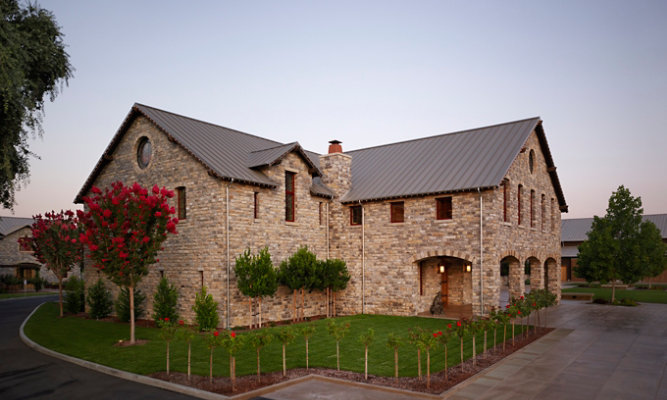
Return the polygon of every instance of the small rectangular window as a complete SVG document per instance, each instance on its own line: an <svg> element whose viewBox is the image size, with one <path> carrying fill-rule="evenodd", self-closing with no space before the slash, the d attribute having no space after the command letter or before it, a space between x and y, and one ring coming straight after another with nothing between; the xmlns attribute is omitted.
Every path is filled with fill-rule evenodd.
<svg viewBox="0 0 667 400"><path fill-rule="evenodd" d="M533 190L531 190L530 195L530 226L533 227L535 226L534 207L534 203L535 191Z"/></svg>
<svg viewBox="0 0 667 400"><path fill-rule="evenodd" d="M187 216L186 211L186 188L184 187L177 187L176 190L177 194L178 210L177 216L179 220L185 220Z"/></svg>
<svg viewBox="0 0 667 400"><path fill-rule="evenodd" d="M289 222L295 222L295 173L291 172L285 172L285 220Z"/></svg>
<svg viewBox="0 0 667 400"><path fill-rule="evenodd" d="M319 223L320 225L324 225L324 213L323 208L324 210L324 204L323 202L319 202Z"/></svg>
<svg viewBox="0 0 667 400"><path fill-rule="evenodd" d="M362 221L362 207L359 205L355 206L351 206L350 209L350 224L353 225L361 225Z"/></svg>
<svg viewBox="0 0 667 400"><path fill-rule="evenodd" d="M254 192L254 211L253 216L254 214L254 219L258 219L259 215L259 194L258 192Z"/></svg>
<svg viewBox="0 0 667 400"><path fill-rule="evenodd" d="M521 225L522 221L522 189L522 185L518 185L517 198L517 213L518 225Z"/></svg>
<svg viewBox="0 0 667 400"><path fill-rule="evenodd" d="M509 215L508 211L509 201L509 191L510 187L509 184L509 180L505 179L503 182L503 221L505 222L509 222Z"/></svg>
<svg viewBox="0 0 667 400"><path fill-rule="evenodd" d="M392 223L399 223L404 222L404 202L400 201L402 202L394 202L390 203L390 219Z"/></svg>
<svg viewBox="0 0 667 400"><path fill-rule="evenodd" d="M447 220L452 219L452 197L445 197L441 198L436 198L436 218L439 220Z"/></svg>

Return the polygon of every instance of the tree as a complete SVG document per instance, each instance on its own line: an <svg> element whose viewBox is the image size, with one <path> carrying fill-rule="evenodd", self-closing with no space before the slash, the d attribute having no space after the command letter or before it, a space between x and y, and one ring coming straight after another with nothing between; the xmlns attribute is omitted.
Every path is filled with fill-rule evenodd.
<svg viewBox="0 0 667 400"><path fill-rule="evenodd" d="M58 279L60 316L63 317L63 303L62 286L63 280L74 265L80 262L82 257L82 246L79 240L79 219L71 210L66 211L45 213L44 217L40 215L34 216L35 221L31 227L32 237L18 239L22 248L32 250L36 259L54 273Z"/></svg>
<svg viewBox="0 0 667 400"><path fill-rule="evenodd" d="M350 278L345 262L339 259L328 259L319 262L318 269L320 277L319 288L326 290L327 299L331 298L333 303L332 312L329 312L329 307L327 307L327 313L335 317L336 315L336 309L335 292L345 289ZM327 301L327 305L331 302Z"/></svg>
<svg viewBox="0 0 667 400"><path fill-rule="evenodd" d="M277 340L281 342L282 346L282 366L283 370L282 375L286 377L286 346L293 341L295 337L295 333L293 329L289 327L284 327L276 332L275 336Z"/></svg>
<svg viewBox="0 0 667 400"><path fill-rule="evenodd" d="M277 290L278 285L277 272L273 266L268 248L264 247L257 255L252 255L249 249L237 257L234 270L237 277L237 286L242 293L250 298L250 314L252 317L252 298L257 299L258 309L258 327L262 327L262 312L261 305L262 297L267 296L273 296ZM252 319L249 327L253 327Z"/></svg>
<svg viewBox="0 0 667 400"><path fill-rule="evenodd" d="M375 337L375 333L372 328L368 328L368 330L364 333L360 334L359 338L359 342L364 345L365 352L364 353L364 361L365 359L364 368L364 379L367 380L368 370L368 348L373 342Z"/></svg>
<svg viewBox="0 0 667 400"><path fill-rule="evenodd" d="M337 324L332 320L329 320L327 327L329 334L335 338L336 344L337 371L340 371L340 355L339 346L340 342L347 334L349 330L350 326L349 322Z"/></svg>
<svg viewBox="0 0 667 400"><path fill-rule="evenodd" d="M628 189L621 185L610 197L605 217L595 217L587 239L579 247L578 266L575 270L576 275L585 279L589 282L596 281L603 283L611 282L612 288L612 302L615 302L615 281L619 280L627 284L633 283L646 276L656 275L666 268L665 252L665 246L662 242L658 229L649 221L642 221L642 203L640 197L633 197Z"/></svg>
<svg viewBox="0 0 667 400"><path fill-rule="evenodd" d="M111 314L113 307L113 302L111 292L106 287L101 277L95 284L88 289L88 295L86 301L90 308L90 317L97 319L104 318Z"/></svg>
<svg viewBox="0 0 667 400"><path fill-rule="evenodd" d="M94 185L91 190L93 197L82 197L88 211L82 214L86 230L81 235L81 241L87 245L90 258L94 261L94 266L104 273L115 284L128 289L130 304L130 344L135 342L134 289L143 277L148 274L150 266L159 261L157 255L167 237L167 233L176 234L177 219L169 216L176 213L174 207L169 207L168 200L174 196L172 191L154 185L151 193L136 182L130 187L125 187L120 181L112 184L111 189L107 188L103 192Z"/></svg>
<svg viewBox="0 0 667 400"><path fill-rule="evenodd" d="M394 350L394 368L395 382L398 382L398 375L399 377L398 370L399 369L398 362L399 360L398 355L398 351L399 347L403 345L403 339L397 335L392 332L388 334L387 341L387 347Z"/></svg>
<svg viewBox="0 0 667 400"><path fill-rule="evenodd" d="M254 348L256 352L257 372L257 379L258 383L261 382L260 354L261 349L269 344L273 340L273 335L269 332L265 330L258 330L249 334L248 337L249 342L252 348Z"/></svg>
<svg viewBox="0 0 667 400"><path fill-rule="evenodd" d="M195 319L198 325L200 331L208 331L216 329L219 322L219 319L217 311L218 303L213 299L212 295L207 293L205 285L200 291L196 293L195 302L192 308L195 313Z"/></svg>
<svg viewBox="0 0 667 400"><path fill-rule="evenodd" d="M223 347L225 347L229 354L230 374L230 378L232 385L232 391L236 391L236 361L235 356L242 347L243 349L244 343L243 336L237 336L235 332L231 331L228 335L223 335L221 343Z"/></svg>
<svg viewBox="0 0 667 400"><path fill-rule="evenodd" d="M197 333L193 327L185 324L183 320L178 320L179 328L177 335L186 342L188 346L187 365L187 378L189 382L191 378L191 345L194 338L197 337Z"/></svg>
<svg viewBox="0 0 667 400"><path fill-rule="evenodd" d="M316 326L311 324L303 324L297 328L299 333L303 336L305 340L306 358L306 370L309 371L309 340L314 334L316 330Z"/></svg>
<svg viewBox="0 0 667 400"><path fill-rule="evenodd" d="M53 14L35 4L29 4L24 8L20 7L18 0L3 0L0 4L0 67L0 202L4 208L12 208L15 203L14 193L17 186L29 176L28 158L32 155L27 142L29 131L36 132L41 135L41 123L45 97L54 100L63 84L72 76L72 70L63 40L63 36Z"/></svg>
<svg viewBox="0 0 667 400"><path fill-rule="evenodd" d="M279 282L293 291L293 308L294 312L292 321L301 320L304 318L304 289L313 289L317 284L317 260L315 255L306 248L308 247L304 246L298 249L289 259L282 262L280 266L279 275ZM297 291L301 289L301 317L297 313Z"/></svg>
<svg viewBox="0 0 667 400"><path fill-rule="evenodd" d="M157 324L160 329L160 336L166 343L166 372L168 376L170 373L170 345L171 341L175 338L177 331L177 325L168 316L157 321Z"/></svg>
<svg viewBox="0 0 667 400"><path fill-rule="evenodd" d="M156 323L164 318L168 318L172 321L178 320L177 304L179 295L178 290L174 285L170 284L166 278L162 277L158 285L155 293L153 297L153 308L154 312L152 317Z"/></svg>

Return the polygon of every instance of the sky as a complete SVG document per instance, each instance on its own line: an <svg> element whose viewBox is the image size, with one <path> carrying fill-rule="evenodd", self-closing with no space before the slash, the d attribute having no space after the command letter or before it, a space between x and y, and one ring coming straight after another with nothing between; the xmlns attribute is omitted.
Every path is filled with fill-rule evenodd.
<svg viewBox="0 0 667 400"><path fill-rule="evenodd" d="M43 123L44 135L30 139L30 149L40 157L31 159L31 177L17 193L15 210L0 209L0 215L26 217L52 210L79 208L72 201L135 102L166 110L285 143L296 141L309 150L325 154L330 139L341 140L345 151L540 116L569 210L562 218L581 218L604 215L610 194L622 184L642 200L645 214L667 213L667 39L667 1L387 1L139 1L39 0L39 5L53 12L61 28L75 73L53 103L46 103Z"/></svg>

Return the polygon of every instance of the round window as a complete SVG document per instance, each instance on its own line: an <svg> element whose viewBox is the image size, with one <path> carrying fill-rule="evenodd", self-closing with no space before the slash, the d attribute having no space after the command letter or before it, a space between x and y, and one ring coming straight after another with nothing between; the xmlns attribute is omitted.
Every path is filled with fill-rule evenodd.
<svg viewBox="0 0 667 400"><path fill-rule="evenodd" d="M531 149L529 155L529 168L531 173L533 173L534 169L534 161L535 155L534 150Z"/></svg>
<svg viewBox="0 0 667 400"><path fill-rule="evenodd" d="M152 148L151 143L148 138L142 137L139 142L137 153L137 161L140 168L142 169L146 168L149 164L151 160L152 154Z"/></svg>

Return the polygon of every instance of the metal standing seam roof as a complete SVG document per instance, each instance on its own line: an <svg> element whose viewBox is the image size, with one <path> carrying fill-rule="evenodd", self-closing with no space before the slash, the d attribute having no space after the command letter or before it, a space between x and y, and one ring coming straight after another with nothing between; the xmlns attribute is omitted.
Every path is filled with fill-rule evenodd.
<svg viewBox="0 0 667 400"><path fill-rule="evenodd" d="M553 162L547 147L539 116L519 121L375 147L348 152L352 159L351 169L352 175L352 183L350 191L343 197L342 202L366 201L470 190L495 187L499 185L531 133L537 129L548 166L553 168ZM567 208L557 180L555 185L561 207Z"/></svg>
<svg viewBox="0 0 667 400"><path fill-rule="evenodd" d="M561 242L582 242L587 240L587 234L591 229L593 221L593 218L581 218L577 219L563 219L561 222ZM643 215L643 220L653 222L657 227L660 230L663 240L667 240L667 214L650 214L648 215Z"/></svg>
<svg viewBox="0 0 667 400"><path fill-rule="evenodd" d="M222 179L268 187L277 187L276 183L259 170L249 167L249 163L257 167L268 160L268 164L277 161L289 151L297 151L312 168L314 174L319 175L319 155L302 149L298 143L284 144L271 140L158 109L135 103L76 197L75 202L79 204L92 185L96 177L105 165L111 160L112 154L123 135L137 116L142 115L153 123L173 141L177 143L199 161L214 175ZM326 190L321 188L325 185L320 183L316 192L323 196Z"/></svg>
<svg viewBox="0 0 667 400"><path fill-rule="evenodd" d="M352 181L351 189L340 201L345 202L365 201L489 188L498 186L533 130L537 133L561 210L568 211L540 120L536 117L519 121L348 152L352 157L351 173ZM319 154L305 150L296 142L285 144L140 104L134 105L76 197L75 202L80 203L99 173L112 158L112 154L125 132L137 116L143 115L158 127L172 141L177 143L205 166L213 176L228 180L268 187L279 185L260 171L261 167L276 164L289 152L297 152L311 168L313 183L310 189L312 194L332 198L334 193L319 180Z"/></svg>
<svg viewBox="0 0 667 400"><path fill-rule="evenodd" d="M4 217L0 217L0 238L8 235L26 226L30 226L34 223L34 219L30 218L12 217Z"/></svg>

